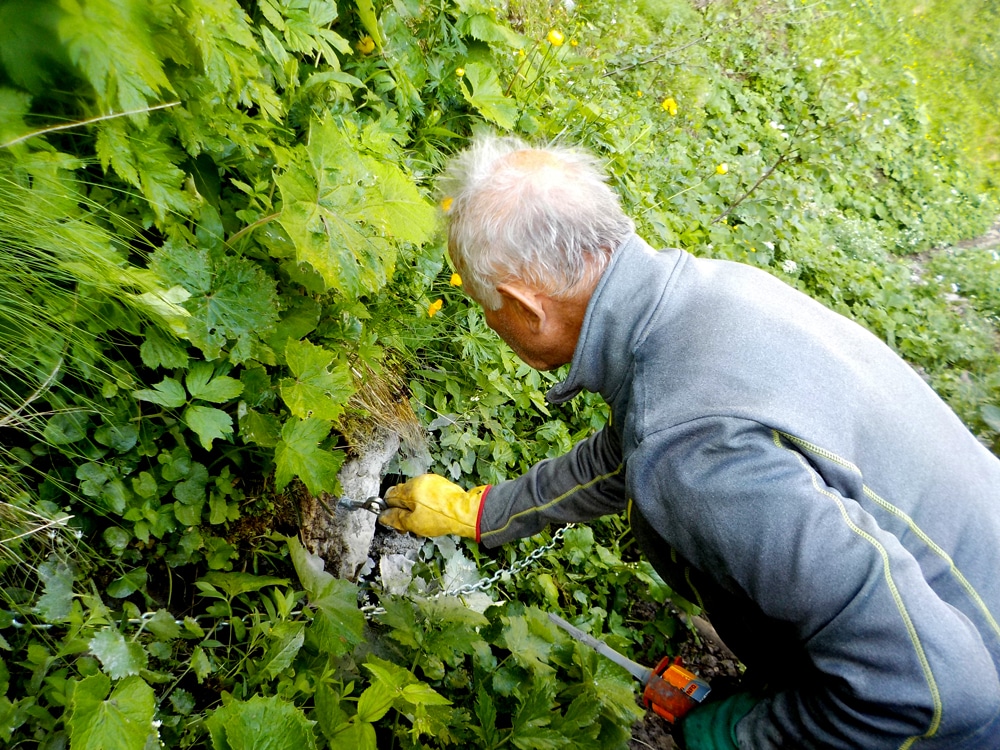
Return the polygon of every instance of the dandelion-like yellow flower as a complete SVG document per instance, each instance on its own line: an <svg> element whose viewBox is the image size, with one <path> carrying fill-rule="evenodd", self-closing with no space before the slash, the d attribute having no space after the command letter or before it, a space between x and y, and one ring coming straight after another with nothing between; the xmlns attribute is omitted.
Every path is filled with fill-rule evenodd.
<svg viewBox="0 0 1000 750"><path fill-rule="evenodd" d="M716 173L719 175L724 175L728 173L728 165L725 163L719 163L716 168Z"/></svg>
<svg viewBox="0 0 1000 750"><path fill-rule="evenodd" d="M444 197L440 202L440 207L442 211L446 213L450 211L454 200L452 197Z"/></svg>
<svg viewBox="0 0 1000 750"><path fill-rule="evenodd" d="M578 46L578 41L574 39L573 38L570 42L570 44L573 48L574 47Z"/></svg>
<svg viewBox="0 0 1000 750"><path fill-rule="evenodd" d="M356 42L355 47L357 50L363 54L369 54L375 49L375 43L371 36L366 35Z"/></svg>
<svg viewBox="0 0 1000 750"><path fill-rule="evenodd" d="M678 107L677 103L673 97L669 97L662 100L661 106L666 112L672 116L676 116Z"/></svg>
<svg viewBox="0 0 1000 750"><path fill-rule="evenodd" d="M451 286L459 287L462 286L462 279L459 273L453 273L450 278L449 282Z"/></svg>
<svg viewBox="0 0 1000 750"><path fill-rule="evenodd" d="M443 299L438 299L430 304L428 308L428 316L433 317L442 309L443 305Z"/></svg>
<svg viewBox="0 0 1000 750"><path fill-rule="evenodd" d="M552 45L557 47L562 45L564 43L565 39L564 35L556 29L551 29L546 36L547 41Z"/></svg>
<svg viewBox="0 0 1000 750"><path fill-rule="evenodd" d="M465 72L464 68L458 67L455 71L455 75L460 78L464 76Z"/></svg>

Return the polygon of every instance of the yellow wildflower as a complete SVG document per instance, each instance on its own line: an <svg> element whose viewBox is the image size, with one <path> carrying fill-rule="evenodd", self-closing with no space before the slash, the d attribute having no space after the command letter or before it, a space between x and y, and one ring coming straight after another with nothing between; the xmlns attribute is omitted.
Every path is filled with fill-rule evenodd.
<svg viewBox="0 0 1000 750"><path fill-rule="evenodd" d="M371 36L366 35L356 42L355 46L357 50L363 54L369 54L375 49L375 43Z"/></svg>
<svg viewBox="0 0 1000 750"><path fill-rule="evenodd" d="M440 202L440 206L442 211L446 213L451 209L454 199L451 197L444 197Z"/></svg>
<svg viewBox="0 0 1000 750"><path fill-rule="evenodd" d="M453 273L450 278L449 282L451 286L454 286L458 287L462 286L462 280L461 276L457 273Z"/></svg>
<svg viewBox="0 0 1000 750"><path fill-rule="evenodd" d="M465 72L464 68L460 67L455 69L455 75L460 78L464 76Z"/></svg>
<svg viewBox="0 0 1000 750"><path fill-rule="evenodd" d="M556 29L552 29L547 34L546 38L550 44L557 47L562 45L564 43L565 39L564 35Z"/></svg>
<svg viewBox="0 0 1000 750"><path fill-rule="evenodd" d="M443 299L438 299L430 304L428 308L428 316L433 317L442 309L443 305Z"/></svg>
<svg viewBox="0 0 1000 750"><path fill-rule="evenodd" d="M662 100L661 107L672 116L675 116L677 113L677 103L673 97L669 97Z"/></svg>
<svg viewBox="0 0 1000 750"><path fill-rule="evenodd" d="M578 46L578 44L577 40L574 39L570 41L570 45L574 47Z"/></svg>
<svg viewBox="0 0 1000 750"><path fill-rule="evenodd" d="M719 163L716 168L716 173L719 175L723 175L727 174L728 170L728 165L725 163Z"/></svg>

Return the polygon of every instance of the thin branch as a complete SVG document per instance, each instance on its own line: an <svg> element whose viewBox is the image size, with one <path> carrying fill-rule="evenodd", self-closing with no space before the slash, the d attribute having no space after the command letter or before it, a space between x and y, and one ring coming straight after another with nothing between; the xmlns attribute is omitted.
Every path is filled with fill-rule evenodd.
<svg viewBox="0 0 1000 750"><path fill-rule="evenodd" d="M263 217L244 227L229 238L226 242L227 245L231 246L240 238L254 229L261 225L269 222L277 218L281 215L281 212L277 212Z"/></svg>
<svg viewBox="0 0 1000 750"><path fill-rule="evenodd" d="M147 113L180 105L181 101L175 101L153 106L116 113L110 113L80 121L45 128L22 135L6 143L0 145L0 149L10 147L40 135L53 132L65 130L98 122L138 114Z"/></svg>
<svg viewBox="0 0 1000 750"><path fill-rule="evenodd" d="M55 367L45 380L19 407L0 419L0 427L5 427L16 419L20 413L45 392L53 382L61 368L64 359L60 358Z"/></svg>
<svg viewBox="0 0 1000 750"><path fill-rule="evenodd" d="M751 188L750 188L724 211L711 222L713 224L718 222L725 218L758 188L778 167L786 158L790 154L798 149L789 149L782 153L775 163L761 175Z"/></svg>
<svg viewBox="0 0 1000 750"><path fill-rule="evenodd" d="M701 37L680 47L669 50L646 60L631 64L602 74L600 78L608 77L641 66L654 62L663 58L680 52L688 48L697 45L709 38L709 34L706 34Z"/></svg>

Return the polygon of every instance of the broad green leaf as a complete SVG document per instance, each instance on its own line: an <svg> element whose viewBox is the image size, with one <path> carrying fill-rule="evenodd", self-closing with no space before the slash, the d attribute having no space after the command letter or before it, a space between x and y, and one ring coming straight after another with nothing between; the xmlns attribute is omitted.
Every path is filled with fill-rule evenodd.
<svg viewBox="0 0 1000 750"><path fill-rule="evenodd" d="M160 609L154 613L153 617L148 619L145 624L146 629L160 640L167 641L180 637L181 631L181 627L173 616L168 610Z"/></svg>
<svg viewBox="0 0 1000 750"><path fill-rule="evenodd" d="M180 382L168 377L154 386L153 390L147 389L133 391L133 397L138 400L151 402L169 408L177 408L184 405L187 401L186 392Z"/></svg>
<svg viewBox="0 0 1000 750"><path fill-rule="evenodd" d="M281 422L274 416L251 409L238 419L239 433L244 443L251 443L263 447L274 448L278 443L281 436Z"/></svg>
<svg viewBox="0 0 1000 750"><path fill-rule="evenodd" d="M355 750L378 750L376 733L373 726L369 723L355 721L342 731L335 735L330 746L334 748L341 748Z"/></svg>
<svg viewBox="0 0 1000 750"><path fill-rule="evenodd" d="M516 124L518 112L516 103L503 94L497 74L493 68L483 63L473 62L466 65L462 92L465 99L480 112L483 117L506 130L511 130Z"/></svg>
<svg viewBox="0 0 1000 750"><path fill-rule="evenodd" d="M337 358L332 352L306 341L288 341L285 350L286 361L294 376L281 381L281 392L282 398L293 414L301 419L314 418L336 422L353 391L351 374L346 364L333 365Z"/></svg>
<svg viewBox="0 0 1000 750"><path fill-rule="evenodd" d="M140 355L144 364L151 369L164 368L176 368L185 367L188 362L188 355L184 348L172 337L166 333L162 332L154 326L147 326L144 332L145 339L140 347Z"/></svg>
<svg viewBox="0 0 1000 750"><path fill-rule="evenodd" d="M289 579L270 576L261 576L240 572L225 573L221 572L209 572L197 580L208 582L231 598L243 593L257 591L268 586L285 586L289 584Z"/></svg>
<svg viewBox="0 0 1000 750"><path fill-rule="evenodd" d="M154 704L154 691L139 677L129 677L120 682L108 696L112 681L104 675L98 674L86 678L75 684L72 696L67 724L73 750L143 750L151 740L157 746L157 733L153 726Z"/></svg>
<svg viewBox="0 0 1000 750"><path fill-rule="evenodd" d="M256 696L245 702L235 700L215 710L205 723L209 730L215 750L316 750L313 725L295 705L276 696L268 697Z"/></svg>
<svg viewBox="0 0 1000 750"><path fill-rule="evenodd" d="M532 632L527 616L502 617L506 625L502 638L503 644L510 651L515 661L522 666L534 672L546 675L550 674L554 671L552 666L548 663L548 656L552 646L552 642L545 638Z"/></svg>
<svg viewBox="0 0 1000 750"><path fill-rule="evenodd" d="M192 343L201 348L207 360L217 359L224 347L232 343L229 360L238 363L249 358L252 341L267 335L278 319L278 306L275 281L251 260L238 256L227 256L215 262L204 248L194 248L176 241L168 241L154 253L151 265L156 274L171 284L179 284L192 295L182 305L192 315L186 322L187 333Z"/></svg>
<svg viewBox="0 0 1000 750"><path fill-rule="evenodd" d="M376 681L363 691L358 702L358 720L373 723L382 718L392 706L394 695L394 688L380 681Z"/></svg>
<svg viewBox="0 0 1000 750"><path fill-rule="evenodd" d="M372 166L377 180L378 194L371 196L366 203L367 219L389 236L418 245L428 242L437 227L437 209L421 195L412 180L391 163L377 163Z"/></svg>
<svg viewBox="0 0 1000 750"><path fill-rule="evenodd" d="M269 635L269 642L263 657L256 664L260 674L265 679L272 679L276 677L290 665L304 643L305 624L301 622L290 622L284 621L276 624Z"/></svg>
<svg viewBox="0 0 1000 750"><path fill-rule="evenodd" d="M426 683L420 682L405 686L401 692L402 698L408 703L416 705L451 705L451 700L443 696Z"/></svg>
<svg viewBox="0 0 1000 750"><path fill-rule="evenodd" d="M192 364L187 373L185 383L188 391L192 397L215 403L223 403L240 395L243 390L243 385L239 380L223 375L213 376L214 368L210 362L197 362Z"/></svg>
<svg viewBox="0 0 1000 750"><path fill-rule="evenodd" d="M311 493L316 494L333 491L336 484L336 478L344 459L343 454L320 449L319 445L328 435L332 425L324 420L310 419L299 421L294 419L287 421L282 430L281 439L275 450L275 460L276 466L275 477L276 489L281 490L295 477L299 477Z"/></svg>
<svg viewBox="0 0 1000 750"><path fill-rule="evenodd" d="M72 569L67 563L54 558L50 558L38 566L38 575L44 585L44 592L39 598L34 609L46 622L55 623L63 621L68 617L71 611L73 596L73 583L74 577Z"/></svg>
<svg viewBox="0 0 1000 750"><path fill-rule="evenodd" d="M197 405L191 405L184 411L183 418L186 425L198 435L201 444L206 450L210 450L215 439L225 438L233 435L233 421L230 415L219 409Z"/></svg>
<svg viewBox="0 0 1000 750"><path fill-rule="evenodd" d="M327 287L336 289L353 298L378 290L384 285L395 263L397 248L382 235L384 207L369 211L367 205L384 203L376 173L379 162L363 155L355 133L331 118L311 125L305 160L298 155L284 158L280 163L284 170L274 179L281 192L283 206L279 222L294 244L297 260L308 264L319 273Z"/></svg>
<svg viewBox="0 0 1000 750"><path fill-rule="evenodd" d="M364 616L358 607L357 586L347 581L335 578L324 570L323 559L305 549L297 539L290 537L287 541L291 558L299 579L307 593L310 605L315 608L315 616L309 627L309 634L315 641L318 649L337 656L346 653L363 640Z"/></svg>
<svg viewBox="0 0 1000 750"><path fill-rule="evenodd" d="M115 598L123 598L129 596L136 591L144 587L147 581L147 572L145 568L135 568L116 579L109 584L107 588L108 595Z"/></svg>
<svg viewBox="0 0 1000 750"><path fill-rule="evenodd" d="M111 448L118 453L125 453L131 450L137 443L139 434L136 426L132 424L116 425L110 425L106 424L94 431L94 441Z"/></svg>
<svg viewBox="0 0 1000 750"><path fill-rule="evenodd" d="M147 656L141 644L137 642L127 642L122 634L116 629L109 627L95 634L88 644L91 652L99 659L106 674L115 680L131 675L136 675L147 666Z"/></svg>
<svg viewBox="0 0 1000 750"><path fill-rule="evenodd" d="M198 681L200 683L215 669L204 649L200 646L196 646L192 653L190 663Z"/></svg>
<svg viewBox="0 0 1000 750"><path fill-rule="evenodd" d="M359 17L366 30L380 49L383 45L383 41L379 26L375 8L372 0L355 0Z"/></svg>
<svg viewBox="0 0 1000 750"><path fill-rule="evenodd" d="M86 437L86 430L89 424L89 417L78 410L54 414L46 423L43 433L45 440L52 445L65 445L74 443Z"/></svg>

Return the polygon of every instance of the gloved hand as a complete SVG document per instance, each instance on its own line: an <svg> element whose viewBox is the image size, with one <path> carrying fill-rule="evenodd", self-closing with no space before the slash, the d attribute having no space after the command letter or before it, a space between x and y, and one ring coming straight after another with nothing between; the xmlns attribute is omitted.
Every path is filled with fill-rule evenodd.
<svg viewBox="0 0 1000 750"><path fill-rule="evenodd" d="M479 540L479 518L481 506L491 485L480 486L468 491L440 476L432 474L425 474L389 489L384 498L390 508L379 515L379 521L400 531L408 531L420 536L431 537L454 534Z"/></svg>
<svg viewBox="0 0 1000 750"><path fill-rule="evenodd" d="M738 750L738 743L736 737L736 725L751 711L758 701L746 692L741 692L719 701L709 702L695 709L684 718L680 725L681 739L686 750Z"/></svg>

